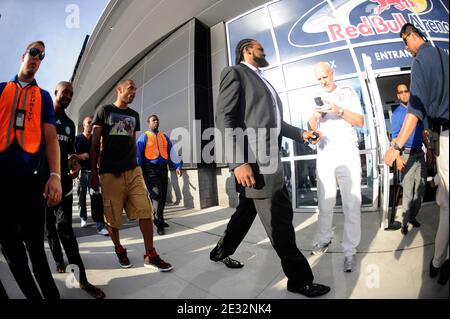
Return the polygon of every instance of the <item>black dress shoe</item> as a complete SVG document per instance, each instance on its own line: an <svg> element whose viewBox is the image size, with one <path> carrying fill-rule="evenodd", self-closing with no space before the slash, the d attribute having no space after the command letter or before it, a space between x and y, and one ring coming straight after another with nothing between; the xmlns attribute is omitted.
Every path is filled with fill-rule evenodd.
<svg viewBox="0 0 450 319"><path fill-rule="evenodd" d="M433 266L433 259L431 259L429 269L429 276L433 278L437 276L439 272L440 268L437 268Z"/></svg>
<svg viewBox="0 0 450 319"><path fill-rule="evenodd" d="M226 257L223 259L219 261L223 263L229 268L236 269L241 268L245 265L241 263L240 262L229 257Z"/></svg>
<svg viewBox="0 0 450 319"><path fill-rule="evenodd" d="M160 235L164 235L165 233L165 231L163 227L157 227L157 233Z"/></svg>
<svg viewBox="0 0 450 319"><path fill-rule="evenodd" d="M311 284L303 286L304 287L290 287L289 284L287 288L289 292L299 293L309 298L316 297L323 295L329 292L330 291L330 287L320 284L315 283L311 283Z"/></svg>
<svg viewBox="0 0 450 319"><path fill-rule="evenodd" d="M446 285L447 282L449 278L449 259L447 259L443 264L440 269L440 272L438 280L438 284L442 285Z"/></svg>
<svg viewBox="0 0 450 319"><path fill-rule="evenodd" d="M162 222L162 226L166 228L169 227L169 224L165 223L167 222Z"/></svg>
<svg viewBox="0 0 450 319"><path fill-rule="evenodd" d="M408 226L407 224L403 224L401 228L401 232L403 235L407 235L408 231Z"/></svg>
<svg viewBox="0 0 450 319"><path fill-rule="evenodd" d="M415 219L412 220L410 220L409 223L411 223L413 226L414 227L418 228L419 227L422 225Z"/></svg>

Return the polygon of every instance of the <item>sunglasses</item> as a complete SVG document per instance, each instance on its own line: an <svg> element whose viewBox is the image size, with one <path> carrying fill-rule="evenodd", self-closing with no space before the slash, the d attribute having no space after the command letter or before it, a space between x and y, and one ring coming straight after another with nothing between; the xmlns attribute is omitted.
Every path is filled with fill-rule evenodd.
<svg viewBox="0 0 450 319"><path fill-rule="evenodd" d="M397 94L409 93L409 91L408 90L404 90L402 91L398 91Z"/></svg>
<svg viewBox="0 0 450 319"><path fill-rule="evenodd" d="M45 52L43 52L37 48L30 48L28 51L29 54L34 57L38 56L39 60L43 60L45 56Z"/></svg>
<svg viewBox="0 0 450 319"><path fill-rule="evenodd" d="M406 46L408 45L407 40L407 39L411 34L413 32L410 33L403 38L402 36L402 38Z"/></svg>

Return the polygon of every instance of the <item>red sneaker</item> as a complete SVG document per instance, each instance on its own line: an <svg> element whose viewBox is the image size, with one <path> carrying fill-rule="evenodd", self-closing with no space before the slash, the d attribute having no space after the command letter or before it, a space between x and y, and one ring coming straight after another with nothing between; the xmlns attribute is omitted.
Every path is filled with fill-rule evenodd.
<svg viewBox="0 0 450 319"><path fill-rule="evenodd" d="M114 249L119 260L119 263L122 268L128 268L132 267L132 266L127 256L127 250L120 245Z"/></svg>

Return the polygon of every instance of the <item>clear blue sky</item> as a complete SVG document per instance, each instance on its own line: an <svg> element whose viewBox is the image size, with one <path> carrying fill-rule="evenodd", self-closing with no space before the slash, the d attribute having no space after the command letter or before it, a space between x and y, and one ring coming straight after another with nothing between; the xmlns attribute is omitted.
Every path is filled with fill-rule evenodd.
<svg viewBox="0 0 450 319"><path fill-rule="evenodd" d="M53 89L59 81L70 80L86 34L90 35L109 0L73 0L69 1L63 0L0 0L0 55L0 82L7 81L18 73L21 61L21 57L27 45L32 41L41 40L46 43L46 57L42 62L36 77L39 85L50 92L53 97Z"/></svg>

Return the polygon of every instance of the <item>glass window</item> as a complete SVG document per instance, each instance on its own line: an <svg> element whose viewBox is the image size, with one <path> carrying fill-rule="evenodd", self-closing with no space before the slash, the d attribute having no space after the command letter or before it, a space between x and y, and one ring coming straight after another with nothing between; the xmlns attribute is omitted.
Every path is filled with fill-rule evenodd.
<svg viewBox="0 0 450 319"><path fill-rule="evenodd" d="M300 128L307 129L307 124L313 112L315 106L314 97L320 95L321 89L317 84L316 86L309 87L288 92L288 103L290 111L291 120L291 124ZM368 118L363 99L359 80L355 78L344 80L336 81L336 85L349 85L354 89L359 98L362 108L365 119L363 128L354 127L357 133L359 146L360 150L370 149L372 147L369 135L368 122ZM315 146L311 151L301 146L294 142L294 156L315 154ZM307 150L309 153L302 153Z"/></svg>
<svg viewBox="0 0 450 319"><path fill-rule="evenodd" d="M316 159L310 159L306 160L299 160L295 161L296 187L296 207L314 207L318 205L317 191L316 168Z"/></svg>
<svg viewBox="0 0 450 319"><path fill-rule="evenodd" d="M289 194L289 197L292 198L292 192L291 173L291 163L289 162L283 162L284 176L284 182L286 187Z"/></svg>
<svg viewBox="0 0 450 319"><path fill-rule="evenodd" d="M284 88L283 73L282 75L281 70L278 66L274 68L264 70L264 77L276 90L278 92L282 91Z"/></svg>
<svg viewBox="0 0 450 319"><path fill-rule="evenodd" d="M346 45L345 41L331 42L328 33L328 25L338 23L327 1L315 0L302 1L296 0L284 0L271 4L268 6L273 23L274 30L278 45L281 59L283 61L319 51Z"/></svg>
<svg viewBox="0 0 450 319"><path fill-rule="evenodd" d="M340 51L321 55L286 64L283 67L284 74L287 88L296 88L310 85L314 85L318 82L315 77L314 70L315 65L319 62L328 62L335 72L335 78L347 74L351 74L357 72L349 50L342 50Z"/></svg>
<svg viewBox="0 0 450 319"><path fill-rule="evenodd" d="M271 24L269 15L266 8L261 8L227 24L227 28L229 39L230 56L233 66L235 61L235 47L240 40L247 38L252 38L259 41L263 47L266 54L266 58L270 64L276 63L276 53L270 29Z"/></svg>
<svg viewBox="0 0 450 319"><path fill-rule="evenodd" d="M295 161L296 191L296 208L303 208L314 207L318 205L316 170L316 159L304 159ZM372 206L373 198L373 158L372 154L360 154L362 173L361 186L362 206ZM336 204L338 208L342 207L342 201L339 187L337 187Z"/></svg>

